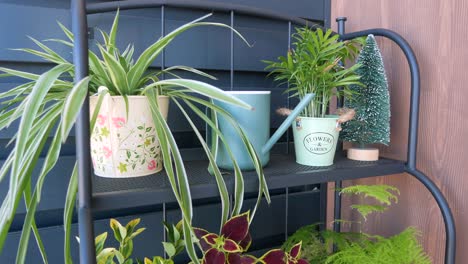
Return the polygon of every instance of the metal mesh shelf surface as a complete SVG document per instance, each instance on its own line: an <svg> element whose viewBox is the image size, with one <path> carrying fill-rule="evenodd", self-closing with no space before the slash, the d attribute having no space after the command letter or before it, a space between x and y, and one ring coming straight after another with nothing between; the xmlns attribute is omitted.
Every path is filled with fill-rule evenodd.
<svg viewBox="0 0 468 264"><path fill-rule="evenodd" d="M272 155L268 166L263 169L270 189L276 189L334 181L386 175L404 172L404 162L387 159L383 159L373 162L365 162L349 160L343 157L336 157L334 165L327 167L312 167L301 165L296 163L293 155ZM114 179L93 176L93 190L94 210L105 211L154 205L165 203L176 202L173 193L164 171L157 174L136 178ZM207 172L207 161L190 161L185 163L189 179L193 199L209 198L219 196L215 178ZM258 182L257 175L253 172L244 172L245 192L255 192L258 188ZM233 173L226 171L224 177L228 186L228 190L232 191L234 186Z"/></svg>

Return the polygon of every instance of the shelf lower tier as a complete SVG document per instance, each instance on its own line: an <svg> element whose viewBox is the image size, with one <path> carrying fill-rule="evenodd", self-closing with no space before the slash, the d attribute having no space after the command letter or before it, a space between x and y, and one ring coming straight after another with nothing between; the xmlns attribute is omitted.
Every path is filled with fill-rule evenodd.
<svg viewBox="0 0 468 264"><path fill-rule="evenodd" d="M354 161L341 157L336 157L334 165L327 167L314 167L304 166L296 163L293 155L277 155L271 155L270 163L264 169L269 189L275 189L329 182L395 174L404 172L404 162L395 160L383 159L373 162ZM93 176L93 209L99 212L157 205L176 201L164 171L157 174L136 178L114 179ZM208 174L206 161L191 161L185 163L191 188L192 199L214 198L219 196L218 190L214 176ZM258 178L254 172L245 172L244 176L245 182L245 192L256 192L258 188ZM228 190L232 191L234 186L233 173L227 172L224 176Z"/></svg>

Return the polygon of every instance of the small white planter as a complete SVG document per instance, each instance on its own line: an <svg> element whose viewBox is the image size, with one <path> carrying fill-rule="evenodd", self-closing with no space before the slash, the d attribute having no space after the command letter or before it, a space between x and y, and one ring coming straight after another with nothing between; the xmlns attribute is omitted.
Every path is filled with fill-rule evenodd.
<svg viewBox="0 0 468 264"><path fill-rule="evenodd" d="M339 132L336 127L338 116L328 116L324 118L298 117L293 125L293 130L296 158L296 162L303 165L312 166L329 166L333 164L338 138Z"/></svg>
<svg viewBox="0 0 468 264"><path fill-rule="evenodd" d="M91 155L95 174L102 177L119 178L143 176L153 174L162 170L162 159L160 147L150 109L148 99L144 96L128 96L128 118L127 116L125 102L122 96L114 96L106 95L101 106L96 122L95 127L91 134ZM167 96L159 96L158 101L160 110L165 119L167 118L169 99ZM90 113L93 113L98 100L97 95L90 97Z"/></svg>

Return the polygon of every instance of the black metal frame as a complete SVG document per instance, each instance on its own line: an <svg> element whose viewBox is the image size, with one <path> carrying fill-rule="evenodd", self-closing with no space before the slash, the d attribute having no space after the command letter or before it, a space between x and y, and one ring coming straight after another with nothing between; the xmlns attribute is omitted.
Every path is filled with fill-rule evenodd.
<svg viewBox="0 0 468 264"><path fill-rule="evenodd" d="M210 2L201 0L146 0L116 1L85 5L85 0L71 0L72 24L72 30L75 36L75 41L73 58L76 69L76 82L88 75L87 14L113 11L117 9L131 9L155 7L162 7L162 14L165 6L227 12L231 13L231 23L233 23L233 12L247 15L280 20L313 27L320 27L311 22L303 19L287 16L262 9L225 3ZM441 210L444 220L446 231L445 263L450 264L455 263L456 236L453 215L447 202L440 190L427 176L416 169L420 83L419 68L416 58L412 49L405 39L395 32L385 29L372 29L344 34L344 20L341 20L340 33L342 41L371 34L388 38L395 42L404 53L409 64L411 73L410 123L409 131L407 161L405 171L419 180L431 193L436 200ZM86 98L76 124L76 142L79 173L78 190L78 211L80 243L80 259L82 263L96 263L94 244L94 238L93 221L91 208L92 204L91 170L89 140L89 102ZM335 214L340 214L341 205L338 198ZM231 78L233 78L233 65L231 61ZM325 25L329 27L329 19L325 19ZM231 60L235 56L232 51ZM329 9L329 2L325 8Z"/></svg>

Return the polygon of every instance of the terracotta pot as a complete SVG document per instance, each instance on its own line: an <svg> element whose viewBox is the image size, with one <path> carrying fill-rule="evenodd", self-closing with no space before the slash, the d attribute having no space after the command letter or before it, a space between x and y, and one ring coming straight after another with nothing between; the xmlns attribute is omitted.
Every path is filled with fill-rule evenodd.
<svg viewBox="0 0 468 264"><path fill-rule="evenodd" d="M119 178L143 176L153 174L162 170L162 159L159 142L157 136L148 100L146 96L128 96L128 116L127 113L124 98L121 96L114 96L106 95L101 106L96 122L95 127L91 134L91 155L95 174L102 177ZM159 108L164 118L167 118L169 99L167 96L159 96L158 99ZM90 97L90 113L93 113L98 100L97 95Z"/></svg>

